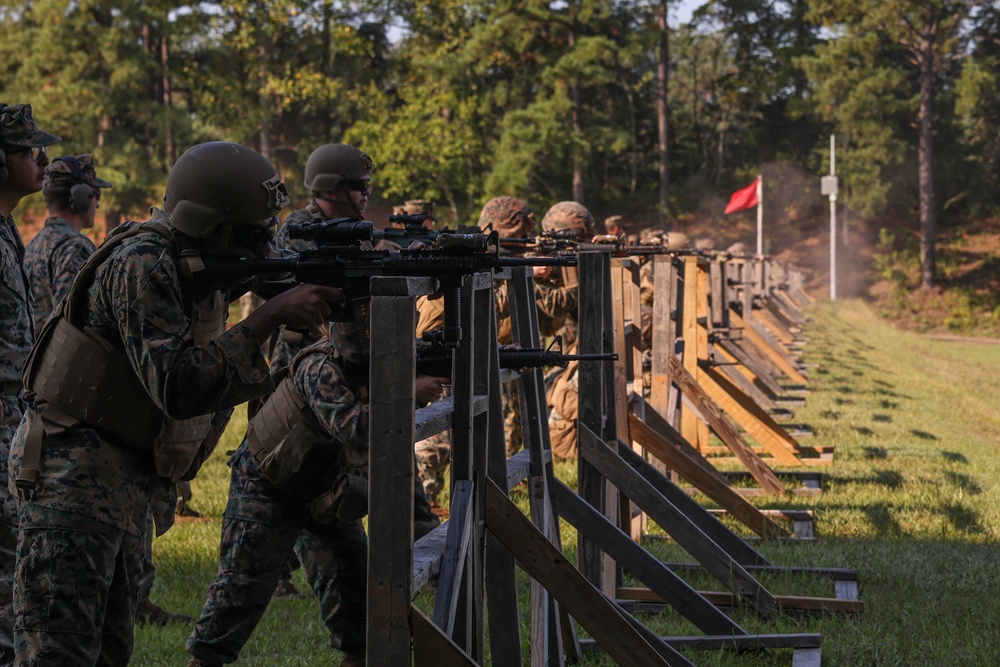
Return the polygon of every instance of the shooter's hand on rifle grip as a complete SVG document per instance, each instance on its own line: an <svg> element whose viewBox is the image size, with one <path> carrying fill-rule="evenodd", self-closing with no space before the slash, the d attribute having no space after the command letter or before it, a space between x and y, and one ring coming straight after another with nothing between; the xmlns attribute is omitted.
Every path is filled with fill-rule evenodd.
<svg viewBox="0 0 1000 667"><path fill-rule="evenodd" d="M546 279L550 277L553 273L554 267L548 266L533 266L533 275L535 279Z"/></svg>
<svg viewBox="0 0 1000 667"><path fill-rule="evenodd" d="M443 377L434 377L425 375L421 375L415 378L415 399L418 405L424 405L439 399L443 393L445 385L449 385L452 379Z"/></svg>
<svg viewBox="0 0 1000 667"><path fill-rule="evenodd" d="M281 325L297 330L304 330L323 324L331 314L333 305L346 303L346 297L340 289L318 285L304 284L295 287L268 300L245 320L259 341L265 340Z"/></svg>

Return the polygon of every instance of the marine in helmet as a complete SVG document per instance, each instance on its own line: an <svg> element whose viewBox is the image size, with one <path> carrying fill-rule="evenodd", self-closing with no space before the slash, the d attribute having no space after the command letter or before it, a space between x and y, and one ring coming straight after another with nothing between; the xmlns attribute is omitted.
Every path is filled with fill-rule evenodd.
<svg viewBox="0 0 1000 667"><path fill-rule="evenodd" d="M340 218L362 216L367 207L372 185L371 176L375 166L370 157L358 148L345 144L326 144L312 151L306 163L304 185L313 195L308 205L289 214L277 230L275 236L275 248L299 252L317 249L314 241L290 238L287 231L290 223L320 222ZM320 339L322 335L318 330L299 332L281 330L271 346L271 363L272 373L277 373L287 367L296 353Z"/></svg>
<svg viewBox="0 0 1000 667"><path fill-rule="evenodd" d="M49 162L45 149L61 140L39 129L29 104L6 105L0 102L0 268L4 277L0 284L0 459L7 461L13 436L19 424L25 407L21 394L21 370L29 354L34 338L29 288L21 269L25 249L12 213L23 198L42 189L45 168ZM0 523L0 618L9 619L0 625L0 664L9 664L13 661L12 614L12 586L15 563L17 501L7 489L6 467L2 467L3 472L0 476Z"/></svg>
<svg viewBox="0 0 1000 667"><path fill-rule="evenodd" d="M196 273L204 256L261 257L268 255L276 214L289 203L283 184L271 163L251 148L227 142L210 142L192 147L176 162L168 178L163 210L154 209L150 221L118 227L82 267L66 299L45 325L24 371L25 388L35 396L12 444L11 469L21 501L14 635L18 664L128 665L133 647L133 622L148 508L152 507L158 534L172 525L177 481L191 478L215 445L235 406L274 389L260 345L281 324L304 328L325 320L342 294L333 288L303 284L271 299L244 320L226 329L227 304L244 287L234 284L199 285Z"/></svg>

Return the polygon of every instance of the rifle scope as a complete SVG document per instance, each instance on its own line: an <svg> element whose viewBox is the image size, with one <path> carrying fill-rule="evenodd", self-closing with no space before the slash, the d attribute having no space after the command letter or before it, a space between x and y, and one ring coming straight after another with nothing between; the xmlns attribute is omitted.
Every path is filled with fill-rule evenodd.
<svg viewBox="0 0 1000 667"><path fill-rule="evenodd" d="M320 244L342 244L365 240L372 241L374 230L372 222L356 217L350 217L317 222L288 223L288 233L290 238L315 241Z"/></svg>

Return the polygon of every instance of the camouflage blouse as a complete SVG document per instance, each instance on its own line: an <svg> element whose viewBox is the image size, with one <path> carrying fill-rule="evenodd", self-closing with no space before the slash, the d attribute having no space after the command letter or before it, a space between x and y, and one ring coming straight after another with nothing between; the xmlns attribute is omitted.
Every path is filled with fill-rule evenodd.
<svg viewBox="0 0 1000 667"><path fill-rule="evenodd" d="M57 217L49 217L43 228L28 245L25 254L24 267L29 283L34 316L35 331L39 330L52 311L68 293L75 277L95 249L94 243L87 237L73 228L67 221Z"/></svg>

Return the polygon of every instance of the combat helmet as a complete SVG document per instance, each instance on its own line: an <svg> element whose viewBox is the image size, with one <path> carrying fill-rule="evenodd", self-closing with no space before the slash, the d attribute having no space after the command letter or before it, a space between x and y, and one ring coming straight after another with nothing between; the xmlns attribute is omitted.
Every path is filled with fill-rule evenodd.
<svg viewBox="0 0 1000 667"><path fill-rule="evenodd" d="M169 175L164 200L164 209L171 217L174 228L193 238L204 239L225 223L254 223L274 216L289 204L287 193L274 166L257 151L242 145L226 142L207 142L192 147L179 158Z"/></svg>
<svg viewBox="0 0 1000 667"><path fill-rule="evenodd" d="M503 237L513 237L528 236L534 233L535 227L535 218L529 206L522 200L512 196L500 196L489 201L482 210L478 222L479 229L484 229L489 225Z"/></svg>
<svg viewBox="0 0 1000 667"><path fill-rule="evenodd" d="M326 144L315 149L306 161L304 184L306 189L312 192L333 192L343 181L368 178L374 168L374 163L368 155L356 147L344 144Z"/></svg>
<svg viewBox="0 0 1000 667"><path fill-rule="evenodd" d="M552 206L546 213L542 221L543 230L547 232L554 232L564 230L575 230L580 238L592 238L595 234L595 222L591 213L582 205L573 201L563 201Z"/></svg>

